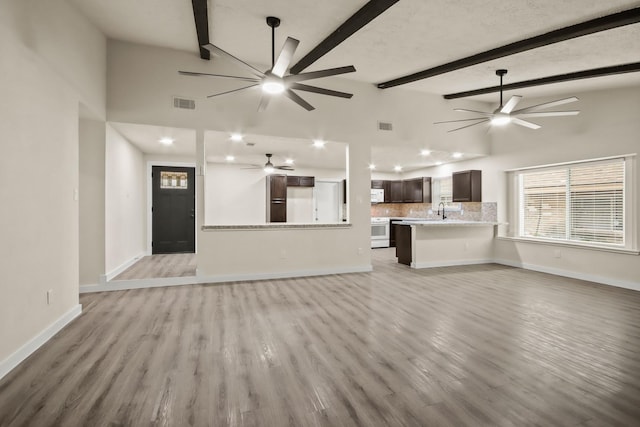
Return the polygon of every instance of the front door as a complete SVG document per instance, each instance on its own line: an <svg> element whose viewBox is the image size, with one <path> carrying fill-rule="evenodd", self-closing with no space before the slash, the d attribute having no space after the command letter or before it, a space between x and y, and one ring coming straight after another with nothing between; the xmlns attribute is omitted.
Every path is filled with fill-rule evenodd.
<svg viewBox="0 0 640 427"><path fill-rule="evenodd" d="M195 169L188 167L176 167L152 166L152 254L181 253L195 253Z"/></svg>

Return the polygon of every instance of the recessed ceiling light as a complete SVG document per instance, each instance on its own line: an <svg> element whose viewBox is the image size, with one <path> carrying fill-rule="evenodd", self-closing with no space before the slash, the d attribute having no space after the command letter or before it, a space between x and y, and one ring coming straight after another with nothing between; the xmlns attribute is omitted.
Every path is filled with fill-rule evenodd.
<svg viewBox="0 0 640 427"><path fill-rule="evenodd" d="M290 165L294 163L294 160L292 158L289 158L285 159L285 164L289 164Z"/></svg>
<svg viewBox="0 0 640 427"><path fill-rule="evenodd" d="M462 153L458 152L455 152L451 155L455 158L460 158L462 157Z"/></svg>
<svg viewBox="0 0 640 427"><path fill-rule="evenodd" d="M371 170L373 170L377 167L373 164L369 164L369 169Z"/></svg>
<svg viewBox="0 0 640 427"><path fill-rule="evenodd" d="M166 145L170 145L174 143L175 140L173 138L167 137L163 137L159 139L159 143Z"/></svg>
<svg viewBox="0 0 640 427"><path fill-rule="evenodd" d="M227 155L225 158L226 161L230 162L235 160L235 157L232 155Z"/></svg>
<svg viewBox="0 0 640 427"><path fill-rule="evenodd" d="M241 134L237 133L232 133L230 137L231 140L235 142L239 142L243 140L243 136Z"/></svg>
<svg viewBox="0 0 640 427"><path fill-rule="evenodd" d="M426 149L424 149L420 151L420 154L423 156L427 156L431 154L431 151Z"/></svg>
<svg viewBox="0 0 640 427"><path fill-rule="evenodd" d="M325 141L317 139L315 140L313 140L313 146L317 148L321 148L324 147L325 143Z"/></svg>
<svg viewBox="0 0 640 427"><path fill-rule="evenodd" d="M439 165L438 166L443 164L443 162L442 161L439 161L435 162L435 165Z"/></svg>
<svg viewBox="0 0 640 427"><path fill-rule="evenodd" d="M394 165L394 170L395 172L399 172L402 171L402 166L396 165L395 167Z"/></svg>

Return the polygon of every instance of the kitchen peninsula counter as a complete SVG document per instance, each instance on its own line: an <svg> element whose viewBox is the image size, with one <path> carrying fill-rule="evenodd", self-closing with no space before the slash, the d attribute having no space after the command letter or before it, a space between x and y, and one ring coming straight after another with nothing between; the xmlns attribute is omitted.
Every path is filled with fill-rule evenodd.
<svg viewBox="0 0 640 427"><path fill-rule="evenodd" d="M394 222L398 227L396 231L396 254L399 263L406 264L413 268L424 268L459 265L490 263L493 257L493 244L498 222L485 221L439 220L403 220Z"/></svg>

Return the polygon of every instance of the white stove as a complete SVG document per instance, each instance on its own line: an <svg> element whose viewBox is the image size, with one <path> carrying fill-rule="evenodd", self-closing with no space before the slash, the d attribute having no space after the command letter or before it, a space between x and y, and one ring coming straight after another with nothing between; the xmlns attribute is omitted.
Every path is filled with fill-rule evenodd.
<svg viewBox="0 0 640 427"><path fill-rule="evenodd" d="M389 247L390 225L390 219L387 217L371 217L371 248Z"/></svg>

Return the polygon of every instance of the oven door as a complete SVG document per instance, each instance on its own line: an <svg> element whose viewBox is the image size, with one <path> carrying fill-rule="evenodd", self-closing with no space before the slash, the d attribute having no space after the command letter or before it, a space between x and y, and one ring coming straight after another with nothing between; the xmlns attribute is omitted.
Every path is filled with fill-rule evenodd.
<svg viewBox="0 0 640 427"><path fill-rule="evenodd" d="M389 222L379 222L377 223L371 223L371 247L389 247Z"/></svg>

